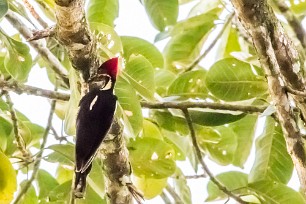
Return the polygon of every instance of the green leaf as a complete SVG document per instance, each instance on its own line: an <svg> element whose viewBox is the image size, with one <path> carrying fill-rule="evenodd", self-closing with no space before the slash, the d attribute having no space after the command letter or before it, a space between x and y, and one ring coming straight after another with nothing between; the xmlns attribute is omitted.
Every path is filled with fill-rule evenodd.
<svg viewBox="0 0 306 204"><path fill-rule="evenodd" d="M30 147L39 145L40 141L45 130L42 126L35 124L29 121L20 121L19 124L20 128L24 129L21 131L21 135L27 147ZM26 134L22 134L23 131Z"/></svg>
<svg viewBox="0 0 306 204"><path fill-rule="evenodd" d="M256 68L250 64L240 61L234 58L227 58L217 62L211 67L206 76L206 85L210 92L215 96L220 99L227 101L237 101L249 99L263 95L267 92L267 85L264 77L254 73L256 72Z"/></svg>
<svg viewBox="0 0 306 204"><path fill-rule="evenodd" d="M99 196L96 191L90 186L89 185L86 189L86 198L84 199L80 199L78 200L78 204L107 204L106 199L103 199L100 194Z"/></svg>
<svg viewBox="0 0 306 204"><path fill-rule="evenodd" d="M128 149L130 154L130 161L132 165L133 171L134 174L139 177L145 176L147 178L153 178L158 179L165 178L171 176L175 172L176 166L174 159L174 151L172 147L168 144L161 140L149 137L141 138L137 137L135 141L130 141L128 145Z"/></svg>
<svg viewBox="0 0 306 204"><path fill-rule="evenodd" d="M70 166L74 166L74 162L75 158L74 159L75 154L74 145L67 143L69 144L57 144L49 146L48 149L50 149L54 151L45 157L44 158L46 161L54 163L57 162Z"/></svg>
<svg viewBox="0 0 306 204"><path fill-rule="evenodd" d="M248 184L248 178L247 174L240 172L234 171L230 171L228 172L222 173L214 177L230 191L235 194L235 193L240 192L246 192L246 188ZM210 201L224 199L229 198L227 197L229 196L224 193L210 180L207 185L207 188L208 196L205 201Z"/></svg>
<svg viewBox="0 0 306 204"><path fill-rule="evenodd" d="M167 182L168 178L157 179L144 177L138 177L134 176L133 178L133 182L137 188L138 189L141 191L145 199L151 199L161 194L163 190L167 185Z"/></svg>
<svg viewBox="0 0 306 204"><path fill-rule="evenodd" d="M50 191L54 188L59 185L55 178L49 173L47 171L40 169L39 170L37 176L38 185L39 193L39 198L42 199L44 198L47 199L47 197Z"/></svg>
<svg viewBox="0 0 306 204"><path fill-rule="evenodd" d="M175 192L179 195L184 204L190 204L192 203L191 196L191 192L189 187L187 183L187 181L182 171L178 168L177 169L173 179L174 183L173 182Z"/></svg>
<svg viewBox="0 0 306 204"><path fill-rule="evenodd" d="M199 55L203 44L206 38L207 33L214 27L214 21L218 16L209 14L201 15L187 20L180 24L179 23L180 27L175 26L171 32L176 34L170 39L164 50L165 60L167 69L174 71L174 72L181 69L185 69L189 67Z"/></svg>
<svg viewBox="0 0 306 204"><path fill-rule="evenodd" d="M132 86L135 82L139 86L134 86L134 87L138 92L140 95L145 97L146 99L148 94L150 99L154 99L155 85L154 74L154 70L151 64L146 58L141 55L134 55L130 56L129 60L126 65L125 71L130 77L134 79L133 81L134 83L130 82ZM141 88L137 87L141 86Z"/></svg>
<svg viewBox="0 0 306 204"><path fill-rule="evenodd" d="M297 192L283 184L273 181L266 180L262 180L248 185L248 189L254 192L257 197L261 200L261 203L268 204L286 204L290 203L299 204L305 204L306 200L303 198L301 194Z"/></svg>
<svg viewBox="0 0 306 204"><path fill-rule="evenodd" d="M14 198L14 194L17 188L17 183L15 170L12 165L10 161L6 155L0 150L0 164L1 162L0 169L0 203L7 204L9 204L13 199Z"/></svg>
<svg viewBox="0 0 306 204"><path fill-rule="evenodd" d="M6 70L14 79L19 81L24 82L27 80L29 73L32 67L32 58L30 54L30 50L28 46L27 45L8 36L2 32L1 31L0 37L7 49L7 52L4 61L4 66Z"/></svg>
<svg viewBox="0 0 306 204"><path fill-rule="evenodd" d="M304 15L306 10L306 2L301 0L298 1L294 0L289 0L289 3L290 7L289 5L290 10L292 10L295 14L300 15Z"/></svg>
<svg viewBox="0 0 306 204"><path fill-rule="evenodd" d="M105 60L116 56L123 51L122 43L120 38L114 29L114 28L102 23L92 22L90 22L90 29L93 31L97 41L98 41L99 45L97 47L99 54L99 56L103 57Z"/></svg>
<svg viewBox="0 0 306 204"><path fill-rule="evenodd" d="M105 188L104 184L105 184L103 173L102 165L96 160L93 161L92 169L89 174L87 181L89 185L96 193L98 195L102 198L104 198L105 194ZM87 195L86 196L87 198Z"/></svg>
<svg viewBox="0 0 306 204"><path fill-rule="evenodd" d="M116 83L115 90L116 95L118 98L119 105L120 105L123 111L123 113L125 117L133 129L131 134L137 136L142 129L143 121L143 120L141 108L140 103L138 99L135 91L131 85L124 79L121 77L119 77Z"/></svg>
<svg viewBox="0 0 306 204"><path fill-rule="evenodd" d="M209 11L213 10L216 12L211 12L217 15L219 15L219 13L222 9L223 8L223 4L218 0L212 0L208 1L206 0L202 0L194 6L190 11L189 16L196 16L200 14L209 12Z"/></svg>
<svg viewBox="0 0 306 204"><path fill-rule="evenodd" d="M229 26L229 31L226 37L227 37L226 41L226 45L224 50L224 54L223 58L231 57L231 53L233 52L237 52L241 51L241 49L239 41L239 34L237 30L231 26Z"/></svg>
<svg viewBox="0 0 306 204"><path fill-rule="evenodd" d="M167 26L175 24L178 16L178 11L179 9L178 4L178 0L166 0L168 1L162 0L143 0L146 11L153 26L157 29L161 31L165 30Z"/></svg>
<svg viewBox="0 0 306 204"><path fill-rule="evenodd" d="M184 99L189 98L197 98L195 97L202 98L206 98L208 95L208 91L205 84L205 79L207 71L203 69L204 70L199 70L187 72L180 75L169 87L168 91L168 95L173 95L180 96Z"/></svg>
<svg viewBox="0 0 306 204"><path fill-rule="evenodd" d="M119 11L119 4L118 0L102 0L104 1L98 0L90 0L88 5L87 8L87 13L86 11L88 21L91 22L103 23L112 27L114 27L114 20L118 17Z"/></svg>
<svg viewBox="0 0 306 204"><path fill-rule="evenodd" d="M172 72L168 70L164 69L159 69L155 71L155 76L156 92L161 96L165 96L168 91L168 88L176 78L176 75Z"/></svg>
<svg viewBox="0 0 306 204"><path fill-rule="evenodd" d="M293 164L290 156L287 152L286 143L283 136L280 125L274 121L271 117L267 117L265 124L264 131L260 137L256 141L256 157L253 166L249 175L249 181L252 182L258 181L264 179L270 179L282 183L287 184L291 177L293 169Z"/></svg>
<svg viewBox="0 0 306 204"><path fill-rule="evenodd" d="M143 123L143 128L142 137L147 137L154 138L162 140L163 138L163 136L158 126L152 122L148 120L144 120Z"/></svg>
<svg viewBox="0 0 306 204"><path fill-rule="evenodd" d="M153 117L161 128L163 128L166 130L173 132L178 132L182 134L183 135L187 135L189 134L189 130L185 119L181 117L177 117L172 115L171 113L162 111L154 111L153 116Z"/></svg>
<svg viewBox="0 0 306 204"><path fill-rule="evenodd" d="M10 135L13 129L11 120L10 120L4 115L2 116L1 110L0 113L0 152L1 150L5 152L7 147L8 138Z"/></svg>
<svg viewBox="0 0 306 204"><path fill-rule="evenodd" d="M21 198L19 203L26 204L37 204L39 203L38 200L34 186L31 184L28 190L25 195ZM21 182L20 187L20 188L24 188L25 185L27 181L25 180Z"/></svg>
<svg viewBox="0 0 306 204"><path fill-rule="evenodd" d="M192 151L191 147L192 145L189 137L183 136L180 135L166 130L163 130L163 133L165 141L171 145L175 151L175 160L179 160L183 161L185 160L188 153Z"/></svg>
<svg viewBox="0 0 306 204"><path fill-rule="evenodd" d="M233 123L229 124L229 127L236 133L238 145L236 151L234 155L233 165L243 168L243 166L247 159L250 153L252 147L253 141L255 134L257 117L253 115L247 115L247 116Z"/></svg>
<svg viewBox="0 0 306 204"><path fill-rule="evenodd" d="M73 178L73 174L74 174L73 168L71 168L71 166L62 165L58 165L56 172L56 179L59 183L60 184L61 184L72 179Z"/></svg>
<svg viewBox="0 0 306 204"><path fill-rule="evenodd" d="M122 36L121 39L123 47L123 55L127 62L128 61L129 61L130 56L133 55L137 55L139 54L143 56L152 64L154 68L163 68L164 66L164 60L162 55L158 49L152 44L145 40L136 37Z"/></svg>
<svg viewBox="0 0 306 204"><path fill-rule="evenodd" d="M57 201L57 202L65 204L65 203L69 203L70 194L72 183L72 181L70 180L64 183L59 185L56 187L51 191L50 192L48 198L49 196L49 201L53 202Z"/></svg>
<svg viewBox="0 0 306 204"><path fill-rule="evenodd" d="M76 120L79 107L79 102L81 98L81 95L79 91L79 80L80 80L75 70L70 68L69 79L71 93L69 101L67 106L68 108L66 111L64 123L64 129L66 134L71 135L75 135L76 133Z"/></svg>
<svg viewBox="0 0 306 204"><path fill-rule="evenodd" d="M217 126L234 122L242 118L247 114L242 114L236 115L224 113L212 112L207 112L194 110L190 110L189 112L192 119L193 123L205 126Z"/></svg>
<svg viewBox="0 0 306 204"><path fill-rule="evenodd" d="M4 17L8 10L8 4L7 0L0 0L0 18Z"/></svg>
<svg viewBox="0 0 306 204"><path fill-rule="evenodd" d="M231 164L234 158L236 151L237 145L237 136L230 128L221 126L215 127L216 131L212 134L219 134L221 138L218 143L204 142L199 142L199 144L202 150L206 152L211 159L221 165L226 165ZM201 135L197 135L198 138ZM201 136L205 138L205 135ZM209 132L207 133L211 133L213 132Z"/></svg>

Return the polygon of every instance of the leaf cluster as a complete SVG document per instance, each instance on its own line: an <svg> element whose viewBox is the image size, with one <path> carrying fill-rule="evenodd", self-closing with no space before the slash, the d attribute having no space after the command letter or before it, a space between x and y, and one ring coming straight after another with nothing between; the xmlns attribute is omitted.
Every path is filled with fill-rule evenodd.
<svg viewBox="0 0 306 204"><path fill-rule="evenodd" d="M115 92L118 98L117 114L124 126L135 185L143 192L145 198L150 199L160 195L170 183L179 198L185 203L192 203L192 190L188 185L184 172L177 164L181 161L187 161L193 167L195 174L202 171L195 155L190 136L190 132L183 113L180 109L150 109L141 107L141 102L190 101L196 102L227 103L239 106L244 105L270 105L270 100L265 76L254 54L253 48L241 35L233 22L223 23L232 18L227 5L218 0L207 1L179 0L142 0L141 2L150 22L157 32L155 44L134 36L121 36L116 33L114 20L119 16L120 0L90 0L87 5L86 14L91 30L97 39L99 55L104 59L119 55L123 56L125 65L116 83ZM190 114L201 153L220 166L236 166L240 171L226 171L216 176L217 180L229 190L247 202L269 204L306 203L300 193L287 186L292 176L293 167L280 126L269 114L260 116L236 111L193 108L188 110ZM58 42L48 38L46 45L61 62L69 74L70 87L67 87L44 60L33 52L19 34L10 35L1 27L0 32L0 78L25 83L34 66L45 69L51 83L57 86L59 90L71 93L68 102L58 101L54 112L64 123L65 134L69 136L68 141L49 145L43 158L46 164L55 166L56 174L40 169L36 179L22 199L20 203L69 203L74 164L74 149L75 121L80 97L80 76L71 66L67 54ZM16 173L10 163L23 156L16 145L12 120L5 99L0 99L0 202L9 203L13 198L13 194L16 190ZM26 149L35 156L44 132L44 128L32 122L17 110L18 128ZM89 175L86 199L78 202L82 203L106 203L102 165L99 160L94 160L92 171ZM4 17L8 9L18 13L33 24L23 6L15 0L2 0L0 6L0 17ZM206 187L201 186L207 193L206 201L225 200L229 197L217 187L213 182L209 181ZM55 2L36 0L35 4L45 17L54 20ZM249 157L253 144L255 144L255 156L250 173L243 170ZM305 2L290 1L294 12L298 14L305 13ZM177 20L181 9L192 5L188 16L181 20ZM33 169L33 165L27 163L26 168L21 164L13 166L21 173ZM263 127L260 136L255 138L259 117ZM160 41L166 43L163 50L156 46ZM212 39L222 30L216 41ZM19 183L22 189L25 180ZM213 49L208 48L213 41ZM207 50L209 55L203 55Z"/></svg>

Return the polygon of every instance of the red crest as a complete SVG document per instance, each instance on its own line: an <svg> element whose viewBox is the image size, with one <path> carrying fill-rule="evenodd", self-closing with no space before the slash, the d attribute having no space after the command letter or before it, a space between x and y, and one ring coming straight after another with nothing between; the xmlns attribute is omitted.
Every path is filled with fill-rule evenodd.
<svg viewBox="0 0 306 204"><path fill-rule="evenodd" d="M113 58L106 61L99 67L98 72L99 73L106 73L112 77L114 79L116 79L118 71L119 59L118 57L114 58Z"/></svg>

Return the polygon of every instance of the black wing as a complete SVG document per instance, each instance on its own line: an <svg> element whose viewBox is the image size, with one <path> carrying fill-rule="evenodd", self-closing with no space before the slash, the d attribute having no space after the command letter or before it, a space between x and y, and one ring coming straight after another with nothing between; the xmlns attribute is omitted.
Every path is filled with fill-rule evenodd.
<svg viewBox="0 0 306 204"><path fill-rule="evenodd" d="M83 173L90 166L93 159L99 147L106 135L112 123L115 110L116 106L116 96L113 95L112 91L96 91L94 92L90 92L83 97L80 103L80 107L79 112L77 117L76 134L76 171Z"/></svg>

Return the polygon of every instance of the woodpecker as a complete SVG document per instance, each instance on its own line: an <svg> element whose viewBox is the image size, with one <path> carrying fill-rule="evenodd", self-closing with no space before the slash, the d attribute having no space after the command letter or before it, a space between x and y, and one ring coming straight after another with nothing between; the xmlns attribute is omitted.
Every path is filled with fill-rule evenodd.
<svg viewBox="0 0 306 204"><path fill-rule="evenodd" d="M79 111L77 116L76 125L75 167L75 173L74 194L76 198L83 198L86 186L86 178L90 171L92 166L92 162L98 149L109 130L112 123L115 111L117 98L113 92L118 70L118 58L113 58L103 63L98 69L97 75L90 83L89 92L80 100L79 107Z"/></svg>

